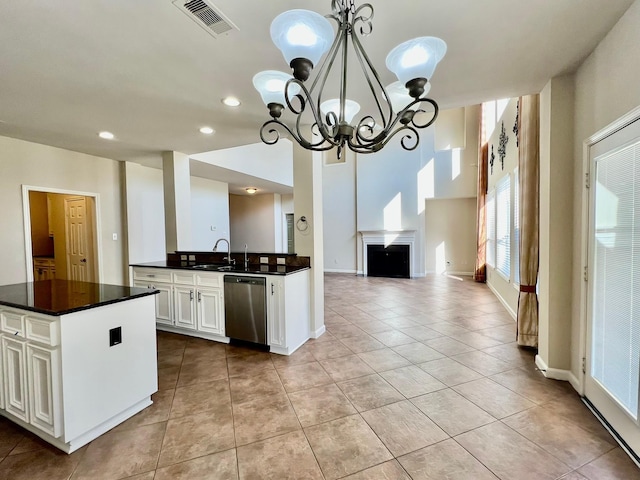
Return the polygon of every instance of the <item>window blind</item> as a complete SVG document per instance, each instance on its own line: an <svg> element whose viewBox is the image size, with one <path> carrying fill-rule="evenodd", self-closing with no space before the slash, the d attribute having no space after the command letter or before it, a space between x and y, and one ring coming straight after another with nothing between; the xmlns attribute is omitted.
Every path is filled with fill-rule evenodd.
<svg viewBox="0 0 640 480"><path fill-rule="evenodd" d="M495 268L495 190L492 190L487 194L485 207L486 211L486 223L487 227L486 238L486 261L488 265Z"/></svg>
<svg viewBox="0 0 640 480"><path fill-rule="evenodd" d="M496 235L496 270L498 271L508 279L510 276L510 261L511 263L510 252L511 235L510 226L511 205L510 192L510 176L508 175L499 180L496 186Z"/></svg>
<svg viewBox="0 0 640 480"><path fill-rule="evenodd" d="M519 270L520 266L519 262L520 258L520 230L519 207L519 183L518 168L515 168L513 176L513 233L513 273L512 278L513 282L519 285L520 281Z"/></svg>
<svg viewBox="0 0 640 480"><path fill-rule="evenodd" d="M595 187L595 208L593 262L592 347L591 376L601 384L628 412L633 418L637 420L640 367L640 282L640 141L636 140L634 144L626 146L595 159L596 178Z"/></svg>

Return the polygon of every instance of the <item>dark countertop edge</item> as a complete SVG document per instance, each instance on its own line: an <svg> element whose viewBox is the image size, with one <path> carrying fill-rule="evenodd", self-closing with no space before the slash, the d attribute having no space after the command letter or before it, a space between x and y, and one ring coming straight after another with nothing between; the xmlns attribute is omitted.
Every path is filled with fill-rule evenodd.
<svg viewBox="0 0 640 480"><path fill-rule="evenodd" d="M164 261L160 261L156 262L138 263L128 265L131 267L153 268L164 269L170 269L187 270L197 272L207 272L229 274L272 275L286 276L297 273L301 271L312 269L308 266L291 266L277 265L286 267L289 271L285 272L267 272L254 269L245 270L241 268L221 271L201 269L194 268L197 264L193 262L187 262L189 265L169 265Z"/></svg>
<svg viewBox="0 0 640 480"><path fill-rule="evenodd" d="M161 293L157 290L150 290L135 294L129 295L125 297L109 300L81 306L65 310L54 311L50 310L42 309L22 304L13 303L0 300L0 306L4 306L50 316L60 316L100 307L112 304L119 303L141 297L158 294Z"/></svg>

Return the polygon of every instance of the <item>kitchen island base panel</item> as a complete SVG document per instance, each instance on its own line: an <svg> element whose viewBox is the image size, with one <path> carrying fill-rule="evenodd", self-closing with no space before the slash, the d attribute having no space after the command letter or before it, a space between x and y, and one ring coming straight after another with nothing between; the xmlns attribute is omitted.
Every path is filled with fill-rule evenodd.
<svg viewBox="0 0 640 480"><path fill-rule="evenodd" d="M63 441L71 441L116 416L141 400L149 397L157 391L157 367L155 313L155 304L153 295L67 315L61 320L62 348L62 370L64 421ZM110 330L121 328L121 342L110 346Z"/></svg>
<svg viewBox="0 0 640 480"><path fill-rule="evenodd" d="M0 414L9 420L25 429L64 452L70 454L122 423L153 404L150 396L142 400L119 414L72 440L65 443L59 438L55 438L45 433L41 430L4 411L0 410Z"/></svg>

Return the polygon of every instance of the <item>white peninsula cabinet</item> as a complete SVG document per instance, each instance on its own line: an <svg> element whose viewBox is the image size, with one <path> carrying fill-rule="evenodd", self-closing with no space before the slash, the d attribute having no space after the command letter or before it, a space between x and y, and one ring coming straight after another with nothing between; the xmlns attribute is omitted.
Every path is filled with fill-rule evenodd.
<svg viewBox="0 0 640 480"><path fill-rule="evenodd" d="M265 274L259 271L239 271L223 272L157 267L131 266L133 286L159 290L156 299L157 329L170 332L198 337L228 343L230 340L225 334L224 283L225 274L265 278L266 284L267 326L267 343L273 353L288 355L292 353L310 338L310 285L309 270L305 269L289 274Z"/></svg>
<svg viewBox="0 0 640 480"><path fill-rule="evenodd" d="M155 294L144 290L118 286L61 280L50 280L0 287L0 414L69 454L151 404L151 396L157 389L156 341L154 323Z"/></svg>

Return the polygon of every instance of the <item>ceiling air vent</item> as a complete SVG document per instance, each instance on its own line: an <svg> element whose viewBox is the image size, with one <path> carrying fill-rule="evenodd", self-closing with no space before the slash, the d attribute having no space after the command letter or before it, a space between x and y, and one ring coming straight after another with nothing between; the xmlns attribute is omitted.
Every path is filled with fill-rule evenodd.
<svg viewBox="0 0 640 480"><path fill-rule="evenodd" d="M211 3L203 0L174 0L173 4L177 7L204 29L214 37L227 33L233 30L238 30L237 26L230 21L220 10Z"/></svg>

